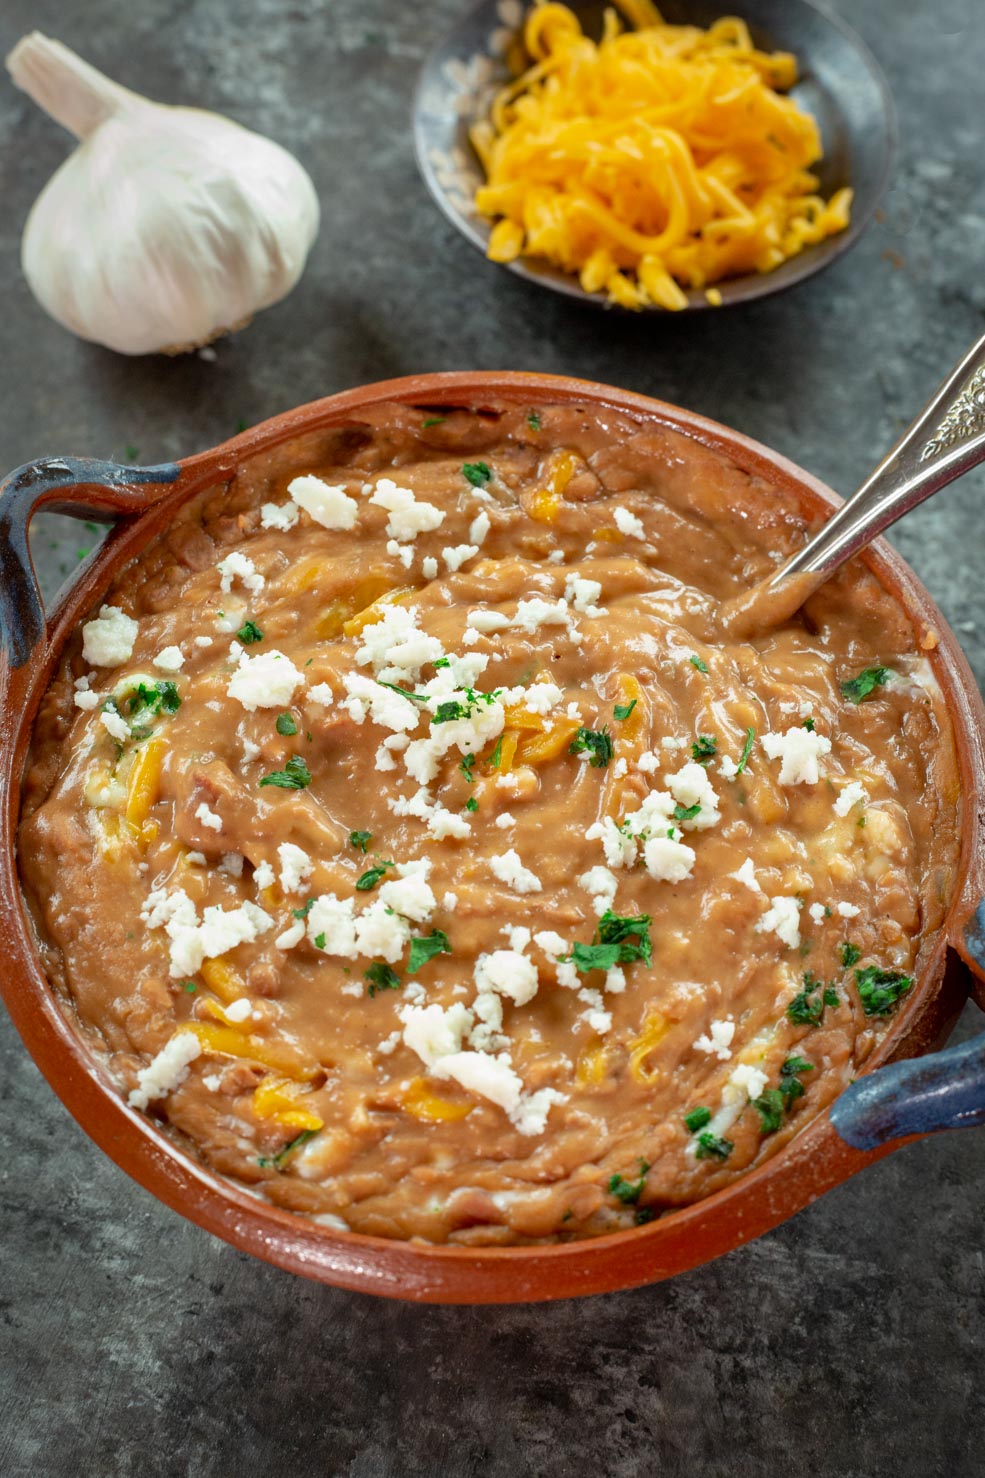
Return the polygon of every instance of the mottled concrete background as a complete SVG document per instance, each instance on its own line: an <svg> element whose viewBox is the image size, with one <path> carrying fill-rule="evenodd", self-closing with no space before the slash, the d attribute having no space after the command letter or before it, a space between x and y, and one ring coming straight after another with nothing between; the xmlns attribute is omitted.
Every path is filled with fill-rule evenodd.
<svg viewBox="0 0 985 1478"><path fill-rule="evenodd" d="M216 1475L221 1478L573 1475L814 1475L818 1478L969 1478L983 1471L985 1133L972 1131L915 1144L878 1165L778 1231L718 1263L651 1290L553 1306L471 1310L403 1307L313 1286L241 1256L156 1204L94 1149L44 1084L4 1018L0 1040L0 1470L2 1475ZM71 339L34 306L18 270L18 236L31 200L66 153L66 137L9 87L0 85L0 284L2 319L0 463L7 468L45 451L164 459L212 445L246 423L348 385L414 370L491 366L573 372L656 394L726 421L784 452L839 489L849 491L985 325L982 79L985 72L985 16L977 0L839 0L886 67L901 110L902 150L882 219L839 266L783 298L700 321L603 316L541 294L484 264L436 214L415 174L407 114L416 71L460 0L397 4L397 0L3 0L2 47L35 26L64 39L119 79L163 99L221 109L297 151L313 175L325 210L322 232L300 290L218 351L217 361L124 360ZM985 476L976 473L909 518L894 536L956 626L981 679L985 674ZM52 521L35 541L49 589L73 567L86 530Z"/></svg>

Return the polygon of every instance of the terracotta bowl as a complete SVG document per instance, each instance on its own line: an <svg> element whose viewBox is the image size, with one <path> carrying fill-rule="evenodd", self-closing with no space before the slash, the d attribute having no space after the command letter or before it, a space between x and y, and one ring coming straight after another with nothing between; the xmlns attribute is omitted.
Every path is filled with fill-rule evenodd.
<svg viewBox="0 0 985 1478"><path fill-rule="evenodd" d="M332 1230L273 1207L213 1174L169 1140L153 1121L129 1109L98 1060L84 1047L42 970L16 870L15 839L21 782L34 717L66 640L118 573L172 519L179 504L203 488L226 481L240 463L295 436L338 423L381 401L393 400L435 407L508 400L587 403L671 428L729 457L738 467L798 497L807 516L827 515L837 504L836 495L790 462L733 431L678 408L610 387L546 375L459 373L414 376L348 391L281 415L219 447L179 463L140 469L69 459L46 459L13 472L0 487L0 947L5 964L0 990L26 1047L56 1093L97 1145L140 1184L181 1214L248 1253L321 1282L402 1299L458 1304L556 1299L652 1283L703 1263L767 1231L915 1133L985 1119L985 1039L927 1058L945 1037L973 986L985 1004L985 711L965 659L933 602L900 557L880 541L863 558L910 615L918 631L933 628L939 644L928 654L956 732L961 801L961 856L946 917L918 980L858 1082L777 1154L724 1190L637 1229L564 1245L493 1249L409 1244ZM45 614L26 543L30 517L41 508L114 524L110 535Z"/></svg>

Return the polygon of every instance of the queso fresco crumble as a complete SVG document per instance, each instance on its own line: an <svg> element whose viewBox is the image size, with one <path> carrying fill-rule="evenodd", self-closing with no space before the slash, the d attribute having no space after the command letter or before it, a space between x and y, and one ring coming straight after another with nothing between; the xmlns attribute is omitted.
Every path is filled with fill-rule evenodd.
<svg viewBox="0 0 985 1478"><path fill-rule="evenodd" d="M229 484L197 496L109 591L73 642L41 708L25 788L19 859L47 970L73 1020L134 1110L154 1116L191 1154L277 1204L339 1228L392 1237L493 1245L581 1237L631 1227L720 1187L776 1151L829 1104L865 1061L908 992L943 914L955 861L957 794L951 734L933 677L905 616L863 568L840 574L786 627L742 643L723 634L719 609L801 543L808 532L793 502L679 433L571 404L431 410L395 404L254 458Z"/></svg>

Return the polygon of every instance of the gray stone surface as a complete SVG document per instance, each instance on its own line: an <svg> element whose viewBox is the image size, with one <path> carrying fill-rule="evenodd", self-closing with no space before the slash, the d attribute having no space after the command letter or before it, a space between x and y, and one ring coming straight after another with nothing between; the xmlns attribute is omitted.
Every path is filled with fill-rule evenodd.
<svg viewBox="0 0 985 1478"><path fill-rule="evenodd" d="M402 1307L311 1285L237 1254L155 1203L96 1151L48 1090L4 1019L0 1027L0 1467L2 1475L324 1475L401 1478L405 1475L743 1475L809 1473L827 1478L968 1478L982 1471L985 1133L972 1131L910 1145L764 1239L713 1265L652 1289L554 1306L467 1310ZM18 271L18 235L31 199L65 154L65 137L8 87L0 86L0 289L3 305L1 462L6 468L46 451L162 459L211 445L245 423L353 383L424 368L503 367L568 371L654 393L724 420L780 450L847 492L985 325L981 107L985 36L979 0L839 0L886 67L902 114L902 150L882 219L840 265L791 294L732 315L634 320L575 309L486 266L437 215L416 178L407 121L414 73L459 0L417 6L389 0L86 0L5 0L0 20L3 49L34 26L65 39L117 78L162 98L221 109L293 147L314 174L325 219L308 273L295 296L218 349L218 360L127 361L71 339L36 308ZM981 680L985 673L981 471L910 517L894 536L957 628ZM49 589L71 570L87 532L53 520L35 543Z"/></svg>

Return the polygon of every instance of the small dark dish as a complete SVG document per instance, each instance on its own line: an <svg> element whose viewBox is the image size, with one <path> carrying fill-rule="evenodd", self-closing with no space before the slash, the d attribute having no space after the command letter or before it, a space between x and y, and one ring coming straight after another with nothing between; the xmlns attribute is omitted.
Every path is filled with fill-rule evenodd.
<svg viewBox="0 0 985 1478"><path fill-rule="evenodd" d="M816 169L825 198L848 184L855 190L849 228L806 250L767 274L751 274L718 283L723 307L754 300L796 284L831 263L855 243L872 216L887 181L896 146L896 114L886 79L867 46L842 20L802 0L668 0L660 8L665 21L706 26L727 13L746 20L755 43L765 50L786 50L795 54L802 76L790 95L818 120L825 153ZM490 99L509 76L501 51L505 16L514 12L510 0L483 0L440 41L423 68L414 103L415 146L419 167L433 198L450 222L485 256L492 223L477 212L472 198L485 177L469 141L469 126L488 111ZM586 293L575 277L536 259L524 258L505 264L516 275L583 302L609 307L605 293ZM573 5L590 35L600 35L603 5L591 0ZM687 312L711 308L703 291L689 292Z"/></svg>

